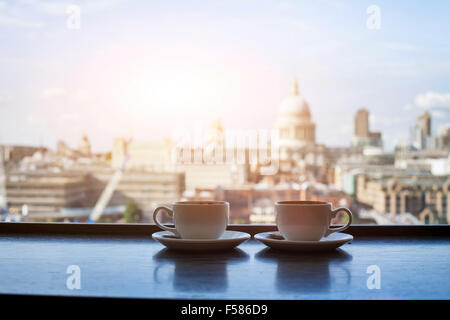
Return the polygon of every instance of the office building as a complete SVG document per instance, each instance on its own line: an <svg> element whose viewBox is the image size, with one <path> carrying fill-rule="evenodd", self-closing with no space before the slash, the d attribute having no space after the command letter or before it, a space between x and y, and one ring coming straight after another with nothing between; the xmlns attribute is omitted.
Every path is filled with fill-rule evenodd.
<svg viewBox="0 0 450 320"><path fill-rule="evenodd" d="M152 212L155 207L160 204L170 204L180 199L185 189L185 181L183 173L164 172L154 172L131 169L125 171L122 175L118 184L107 206L123 206L130 201L136 202L140 209L147 213ZM97 170L90 173L87 177L87 183L89 194L86 200L87 205L94 206L114 173L112 170Z"/></svg>
<svg viewBox="0 0 450 320"><path fill-rule="evenodd" d="M358 202L371 206L378 212L383 214L398 215L408 213L413 215L423 224L447 224L450 220L450 206L448 205L450 201L450 179L447 177L438 177L430 175L426 176L383 176L375 177L362 174L357 176L357 185L356 198Z"/></svg>
<svg viewBox="0 0 450 320"><path fill-rule="evenodd" d="M26 205L31 218L34 213L51 213L60 212L62 208L73 207L84 207L87 194L87 187L85 177L75 174L64 174L45 171L27 172L14 171L6 173L5 185L6 193L6 203L9 209L20 213L24 205Z"/></svg>
<svg viewBox="0 0 450 320"><path fill-rule="evenodd" d="M422 113L417 119L415 124L411 127L410 132L410 142L411 146L417 150L432 149L436 147L436 143L435 139L432 135L432 124L431 113L427 112Z"/></svg>
<svg viewBox="0 0 450 320"><path fill-rule="evenodd" d="M381 132L374 132L370 131L369 112L365 109L360 109L355 113L354 124L354 135L350 144L354 147L362 147L368 151L365 152L370 152L369 149L377 149L381 151L383 146Z"/></svg>

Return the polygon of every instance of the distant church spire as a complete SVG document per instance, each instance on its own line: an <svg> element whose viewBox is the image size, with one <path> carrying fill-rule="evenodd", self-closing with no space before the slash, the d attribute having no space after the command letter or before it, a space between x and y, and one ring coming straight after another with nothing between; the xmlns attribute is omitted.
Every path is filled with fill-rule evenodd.
<svg viewBox="0 0 450 320"><path fill-rule="evenodd" d="M294 76L292 88L292 95L297 96L299 95L298 84L297 80Z"/></svg>

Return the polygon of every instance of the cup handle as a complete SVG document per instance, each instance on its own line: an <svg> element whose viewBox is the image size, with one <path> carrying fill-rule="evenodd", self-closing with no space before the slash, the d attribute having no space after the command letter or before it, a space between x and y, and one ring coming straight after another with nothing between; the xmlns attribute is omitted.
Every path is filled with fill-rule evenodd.
<svg viewBox="0 0 450 320"><path fill-rule="evenodd" d="M326 237L332 233L337 232L343 231L347 229L350 225L352 222L352 212L347 208L343 207L339 207L331 212L331 218L332 218L336 217L336 214L340 211L345 211L348 215L349 219L348 223L344 226L335 228L330 228L330 225L326 231L324 237ZM331 221L331 219L330 218L330 223Z"/></svg>
<svg viewBox="0 0 450 320"><path fill-rule="evenodd" d="M153 219L156 225L162 229L173 233L175 236L180 237L180 235L175 228L168 227L163 225L158 221L157 216L160 210L164 210L168 212L173 214L173 210L170 208L163 206L156 208L153 214Z"/></svg>

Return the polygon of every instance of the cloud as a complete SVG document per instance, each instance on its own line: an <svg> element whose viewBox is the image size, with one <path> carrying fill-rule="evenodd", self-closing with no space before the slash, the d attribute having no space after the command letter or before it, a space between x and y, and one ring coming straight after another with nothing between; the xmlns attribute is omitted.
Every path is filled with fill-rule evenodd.
<svg viewBox="0 0 450 320"><path fill-rule="evenodd" d="M446 108L450 108L450 93L440 93L429 91L429 92L422 94L418 94L415 99L415 105L418 107L425 109L430 109L435 107Z"/></svg>
<svg viewBox="0 0 450 320"><path fill-rule="evenodd" d="M18 18L10 17L2 15L0 15L0 25L9 26L21 27L28 28L39 28L43 26L44 24L40 22L36 21L32 21Z"/></svg>
<svg viewBox="0 0 450 320"><path fill-rule="evenodd" d="M89 12L89 13L102 11L116 6L124 0L84 0L76 2L72 1L48 0L46 1L29 1L31 8L37 11L42 14L48 15L59 16L67 14L67 8L72 5L76 5L80 7L83 13Z"/></svg>
<svg viewBox="0 0 450 320"><path fill-rule="evenodd" d="M414 109L412 108L414 108L414 104L410 103L407 104L402 108L407 111Z"/></svg>
<svg viewBox="0 0 450 320"><path fill-rule="evenodd" d="M7 95L0 93L0 105L4 104L10 101L10 99Z"/></svg>
<svg viewBox="0 0 450 320"><path fill-rule="evenodd" d="M287 1L283 1L278 4L278 8L281 10L287 10L287 11L295 9L295 7L293 3Z"/></svg>
<svg viewBox="0 0 450 320"><path fill-rule="evenodd" d="M44 125L46 122L46 118L40 115L32 114L28 114L26 118L26 121L29 125L34 126Z"/></svg>
<svg viewBox="0 0 450 320"><path fill-rule="evenodd" d="M304 32L310 31L312 28L312 27L308 21L301 19L287 19L287 22L291 24L294 29L294 30Z"/></svg>
<svg viewBox="0 0 450 320"><path fill-rule="evenodd" d="M36 4L36 9L40 12L49 15L57 16L66 15L66 10L70 3L66 2L54 2L47 1L43 2L40 2Z"/></svg>
<svg viewBox="0 0 450 320"><path fill-rule="evenodd" d="M445 119L447 115L448 114L444 111L440 110L432 110L431 113L432 117L438 119Z"/></svg>
<svg viewBox="0 0 450 320"><path fill-rule="evenodd" d="M41 96L45 99L50 99L63 97L67 95L67 90L63 88L57 87L50 87L52 88L48 88L43 91Z"/></svg>
<svg viewBox="0 0 450 320"><path fill-rule="evenodd" d="M402 108L406 111L412 111L416 109L424 109L430 112L434 118L438 119L442 119L447 118L450 111L450 93L441 93L430 91L425 93L417 94L413 102L407 104Z"/></svg>
<svg viewBox="0 0 450 320"><path fill-rule="evenodd" d="M41 22L29 17L23 10L23 7L19 4L20 5L14 4L8 4L2 1L0 4L0 26L9 26L29 28L39 28L45 25Z"/></svg>
<svg viewBox="0 0 450 320"><path fill-rule="evenodd" d="M75 113L61 113L63 114L59 114L58 117L59 121L69 122L76 121L80 119L80 115Z"/></svg>
<svg viewBox="0 0 450 320"><path fill-rule="evenodd" d="M45 25L44 20L50 16L60 17L68 15L67 10L68 6L73 5L73 1L48 1L22 0L7 3L6 1L0 1L0 26L8 26L28 28L40 28ZM122 0L83 0L76 3L81 9L83 14L100 12L118 5Z"/></svg>

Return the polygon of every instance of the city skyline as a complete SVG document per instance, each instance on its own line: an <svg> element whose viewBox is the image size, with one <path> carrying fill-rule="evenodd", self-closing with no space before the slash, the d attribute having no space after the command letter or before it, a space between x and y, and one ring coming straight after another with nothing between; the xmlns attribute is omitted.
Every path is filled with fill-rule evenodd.
<svg viewBox="0 0 450 320"><path fill-rule="evenodd" d="M139 140L156 140L169 136L180 125L189 128L198 123L206 127L211 120L220 118L225 129L269 129L273 127L282 99L288 94L292 77L298 78L300 93L309 104L313 120L317 126L317 142L332 146L349 146L353 132L353 117L357 109L366 108L371 114L371 129L382 132L385 146L390 151L396 142L408 143L409 129L423 111L431 111L433 131L450 122L450 43L446 36L450 28L446 13L450 8L447 2L435 2L433 9L416 2L377 3L381 11L381 29L372 31L366 27L368 2L338 1L324 1L314 4L303 2L256 1L206 4L196 1L166 4L113 1L74 1L81 9L81 28L77 30L66 29L68 3L54 2L17 1L0 3L0 68L3 74L0 80L0 143L55 146L60 138L75 147L84 132L89 136L94 152L110 151L115 137L130 135Z"/></svg>

